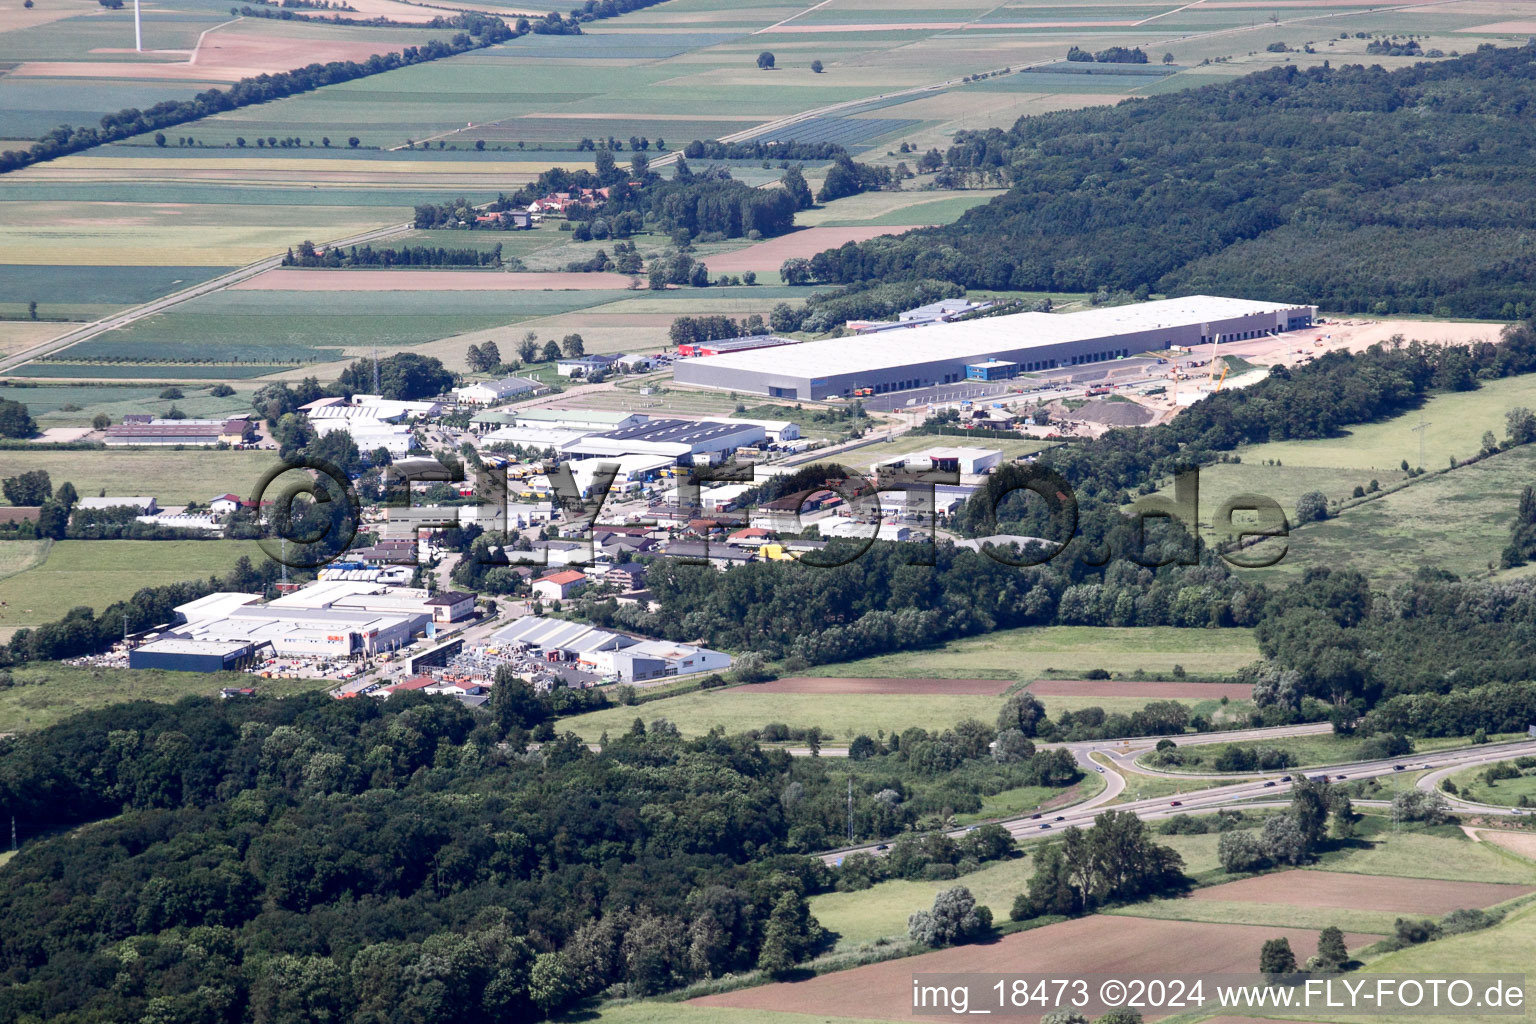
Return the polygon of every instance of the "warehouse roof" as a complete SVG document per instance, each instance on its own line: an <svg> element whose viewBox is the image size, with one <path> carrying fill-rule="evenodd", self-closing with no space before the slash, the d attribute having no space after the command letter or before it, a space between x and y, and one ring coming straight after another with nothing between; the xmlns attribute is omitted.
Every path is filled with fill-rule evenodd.
<svg viewBox="0 0 1536 1024"><path fill-rule="evenodd" d="M1297 308L1291 304L1206 296L1192 296L1063 314L1025 313L951 323L938 323L866 336L837 338L804 343L788 353L769 348L690 359L687 364L815 378L879 369L891 369L918 363L966 360L973 361L991 354L1188 325L1207 321Z"/></svg>

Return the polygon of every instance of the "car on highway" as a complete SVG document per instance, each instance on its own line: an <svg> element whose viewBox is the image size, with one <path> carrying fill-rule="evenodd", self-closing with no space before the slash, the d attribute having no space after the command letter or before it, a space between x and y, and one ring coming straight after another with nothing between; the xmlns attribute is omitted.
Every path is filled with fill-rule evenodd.
<svg viewBox="0 0 1536 1024"><path fill-rule="evenodd" d="M1406 766L1401 764L1395 764L1392 770L1400 772L1406 770Z"/></svg>
<svg viewBox="0 0 1536 1024"><path fill-rule="evenodd" d="M1106 770L1103 766L1095 765L1095 770L1101 774L1105 774Z"/></svg>
<svg viewBox="0 0 1536 1024"><path fill-rule="evenodd" d="M1052 825L1049 823L1043 823L1038 827L1042 830L1047 830L1052 828Z"/></svg>
<svg viewBox="0 0 1536 1024"><path fill-rule="evenodd" d="M1293 781L1292 776L1290 775L1285 775L1279 780L1282 782L1289 782Z"/></svg>
<svg viewBox="0 0 1536 1024"><path fill-rule="evenodd" d="M1058 815L1054 820L1058 822L1063 821L1064 821L1066 817Z"/></svg>
<svg viewBox="0 0 1536 1024"><path fill-rule="evenodd" d="M1182 801L1175 800L1170 803L1170 807L1178 807L1182 806Z"/></svg>
<svg viewBox="0 0 1536 1024"><path fill-rule="evenodd" d="M876 851L882 852L888 850L889 846L886 844L880 844L875 847Z"/></svg>
<svg viewBox="0 0 1536 1024"><path fill-rule="evenodd" d="M1036 820L1041 818L1042 814L1038 813L1034 813L1036 814L1031 815L1031 820Z"/></svg>
<svg viewBox="0 0 1536 1024"><path fill-rule="evenodd" d="M1336 776L1336 780L1344 780L1349 777L1345 774L1341 773Z"/></svg>
<svg viewBox="0 0 1536 1024"><path fill-rule="evenodd" d="M1272 780L1264 782L1264 788L1271 788L1277 785L1275 781Z"/></svg>

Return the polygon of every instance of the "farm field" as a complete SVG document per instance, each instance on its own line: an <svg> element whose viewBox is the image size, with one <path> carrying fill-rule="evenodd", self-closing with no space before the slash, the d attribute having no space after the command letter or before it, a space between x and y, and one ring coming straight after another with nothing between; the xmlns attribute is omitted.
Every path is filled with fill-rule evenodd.
<svg viewBox="0 0 1536 1024"><path fill-rule="evenodd" d="M1521 489L1531 482L1536 463L1536 452L1526 446L1501 453L1478 463L1424 479L1378 499L1349 508L1325 522L1307 524L1291 533L1287 557L1267 574L1293 574L1317 565L1358 569L1377 582L1404 579L1424 565L1438 566L1465 578L1487 575L1509 540L1509 525L1517 510Z"/></svg>
<svg viewBox="0 0 1536 1024"><path fill-rule="evenodd" d="M253 542L209 541L68 540L55 542L42 564L0 580L0 629L7 633L55 620L83 604L99 611L115 601L128 598L139 589L213 575L232 567L240 556L261 557L260 549Z"/></svg>
<svg viewBox="0 0 1536 1024"><path fill-rule="evenodd" d="M1394 879L1382 878L1374 885L1363 884L1360 875L1319 870L1291 870L1251 877L1194 891L1188 898L1193 902L1246 902L1279 903L1298 907L1441 915L1461 907L1486 908L1536 891L1536 885L1419 879L1409 886Z"/></svg>
<svg viewBox="0 0 1536 1024"><path fill-rule="evenodd" d="M28 302L37 301L39 315L43 317L73 319L89 319L111 310L148 301L219 275L233 268L221 266L74 266L10 264L0 266L0 293L6 297L0 304L0 315L25 316ZM9 333L17 324L0 322L0 334ZM66 329L61 324L53 329L58 334ZM4 200L0 197L0 209L4 209Z"/></svg>
<svg viewBox="0 0 1536 1024"><path fill-rule="evenodd" d="M1001 189L977 189L973 190L932 190L891 192L887 191L864 193L801 211L796 215L796 222L809 227L838 227L874 225L927 224L946 224L955 220L966 211L1004 193Z"/></svg>
<svg viewBox="0 0 1536 1024"><path fill-rule="evenodd" d="M0 397L23 403L40 427L89 425L96 414L105 413L116 423L129 413L164 415L173 404L191 418L206 418L251 412L249 398L243 393L219 398L200 392L190 385L181 385L184 397L176 400L160 399L161 387L152 385L71 384L20 386L0 384ZM73 465L79 456L97 454L119 462L124 455L137 458L140 453L107 453L69 452L46 456L62 466ZM7 466L12 458L43 457L42 453L0 451L0 467ZM199 454L205 462L211 453L217 459L249 453L220 452Z"/></svg>
<svg viewBox="0 0 1536 1024"><path fill-rule="evenodd" d="M1006 936L992 944L963 946L829 974L801 982L782 983L697 998L692 1005L799 1011L834 1016L872 1015L885 1019L907 1019L911 1014L911 978L914 973L970 972L975 973L1018 971L1018 965L1026 962L1035 973L1082 971L1084 963L1092 963L1096 971L1123 976L1173 973L1180 964L1199 963L1205 972L1226 973L1252 971L1264 940L1285 936L1300 960L1316 951L1317 932L1307 929L1208 924L1092 915ZM1376 937L1347 931L1344 941L1353 949L1370 943Z"/></svg>
<svg viewBox="0 0 1536 1024"><path fill-rule="evenodd" d="M1023 627L954 641L937 648L886 655L813 668L806 674L840 676L1030 679L1063 672L1077 678L1093 667L1127 674L1141 669L1151 674L1170 673L1176 664L1197 675L1232 673L1259 657L1251 632L1240 628L1215 630L1171 627L1059 627Z"/></svg>
<svg viewBox="0 0 1536 1024"><path fill-rule="evenodd" d="M782 722L793 728L820 727L825 745L846 743L861 733L896 732L915 726L937 731L967 719L994 722L1003 701L1001 696L930 694L906 694L894 701L889 694L822 694L761 692L755 685L684 694L638 708L619 706L564 719L562 725L588 741L596 741L603 732L623 732L637 716L648 721L663 718L676 725L685 736L703 735L716 726L722 726L729 735ZM1147 704L1146 698L1093 698L1045 697L1042 701L1052 718L1064 711L1096 706L1110 712L1132 713ZM1192 714L1217 715L1226 709L1215 699L1188 702Z"/></svg>
<svg viewBox="0 0 1536 1024"><path fill-rule="evenodd" d="M275 255L308 236L320 240L345 237L408 219L409 208L324 206L219 206L207 204L124 204L109 202L0 201L0 251L5 251L7 262L38 266L119 266L129 268L232 267Z"/></svg>
<svg viewBox="0 0 1536 1024"><path fill-rule="evenodd" d="M897 879L881 882L867 890L821 894L810 898L811 911L824 926L840 933L839 949L881 940L905 938L908 914L931 906L937 893L957 884L969 887L979 904L991 907L996 921L1006 920L1015 895L1024 890L1034 869L1031 857L1025 852L1011 859L995 862L952 881L912 881ZM1215 834L1199 835L1157 836L1157 841L1176 850L1185 860L1187 872L1198 873L1216 868Z"/></svg>
<svg viewBox="0 0 1536 1024"><path fill-rule="evenodd" d="M0 733L27 731L45 728L79 712L126 701L174 702L188 696L216 697L221 687L255 687L259 693L282 696L321 688L327 684L320 680L260 679L244 673L203 673L76 667L57 662L37 665L22 665L9 670L14 685L0 690Z"/></svg>
<svg viewBox="0 0 1536 1024"><path fill-rule="evenodd" d="M1151 700L1170 699L1220 699L1224 697L1238 701L1251 699L1251 687L1243 684L1232 684L1189 682L1163 682L1049 679L1034 681L1027 686L1028 691L1038 696L1079 697L1127 697Z"/></svg>
<svg viewBox="0 0 1536 1024"><path fill-rule="evenodd" d="M1012 685L1008 680L944 680L806 677L789 677L753 685L756 692L791 694L850 694L927 695L938 694L999 696Z"/></svg>
<svg viewBox="0 0 1536 1024"><path fill-rule="evenodd" d="M746 271L777 271L784 261L793 258L808 258L826 249L838 247L849 242L860 242L884 235L901 233L916 225L909 223L902 226L809 227L715 256L707 256L702 260L712 274L727 273L736 274Z"/></svg>
<svg viewBox="0 0 1536 1024"><path fill-rule="evenodd" d="M0 322L0 355L8 355L24 351L32 346L49 340L70 329L71 324L45 321L8 320ZM21 313L21 308L14 311L0 309L0 312Z"/></svg>
<svg viewBox="0 0 1536 1024"><path fill-rule="evenodd" d="M228 491L249 498L262 474L277 462L276 452L186 449L57 450L0 451L0 477L8 477L39 468L48 472L55 488L68 481L74 484L78 494L89 496L104 490L110 495L152 494L162 506L182 505L189 501L205 502ZM195 542L196 549L222 547L219 542ZM99 542L110 546L120 542Z"/></svg>

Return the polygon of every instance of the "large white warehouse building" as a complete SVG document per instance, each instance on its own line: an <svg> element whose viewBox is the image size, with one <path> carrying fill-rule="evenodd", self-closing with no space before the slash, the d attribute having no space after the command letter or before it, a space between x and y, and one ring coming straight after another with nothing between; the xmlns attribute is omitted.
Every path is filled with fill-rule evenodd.
<svg viewBox="0 0 1536 1024"><path fill-rule="evenodd" d="M1066 314L1024 313L950 323L938 323L866 336L829 339L783 348L765 348L677 361L673 372L677 382L788 399L846 398L867 387L878 394L967 380L967 368L996 359L1017 364L1020 372L1048 370L1100 362L1170 347L1246 339L1312 326L1318 307L1207 296L1191 296Z"/></svg>

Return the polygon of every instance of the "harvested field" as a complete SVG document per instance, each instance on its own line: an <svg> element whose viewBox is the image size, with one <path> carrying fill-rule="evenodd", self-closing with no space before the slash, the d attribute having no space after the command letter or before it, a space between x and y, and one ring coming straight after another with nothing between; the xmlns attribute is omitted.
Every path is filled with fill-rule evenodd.
<svg viewBox="0 0 1536 1024"><path fill-rule="evenodd" d="M989 945L964 946L827 974L803 982L781 983L693 999L691 1005L807 1013L830 1017L878 1018L892 1020L917 1019L911 1009L911 978L915 973L1080 972L1090 963L1094 972L1121 976L1171 974L1197 963L1205 973L1251 973L1265 940L1285 936L1300 961L1316 951L1317 933L1313 930L1134 919L1095 915L1011 935ZM1345 934L1346 945L1354 949L1377 941L1374 935ZM1038 1021L1038 1016L1018 1016L1011 1020Z"/></svg>
<svg viewBox="0 0 1536 1024"><path fill-rule="evenodd" d="M753 685L753 692L808 694L936 694L1001 695L1012 683L1007 679L955 679L846 678L790 677Z"/></svg>
<svg viewBox="0 0 1536 1024"><path fill-rule="evenodd" d="M1478 830L1478 839L1530 859L1536 860L1536 833L1495 830Z"/></svg>
<svg viewBox="0 0 1536 1024"><path fill-rule="evenodd" d="M271 270L233 286L230 290L374 292L445 291L519 291L629 289L631 282L629 276L613 273L528 272L524 273L472 270L329 270L284 268Z"/></svg>
<svg viewBox="0 0 1536 1024"><path fill-rule="evenodd" d="M1361 910L1389 911L1440 915L1459 908L1483 908L1535 891L1536 887L1498 883L1398 878L1312 870L1293 870L1245 879L1198 890L1189 895L1192 900L1238 901Z"/></svg>
<svg viewBox="0 0 1536 1024"><path fill-rule="evenodd" d="M741 272L747 270L777 270L785 260L797 257L808 258L824 250L837 247L849 242L862 242L879 236L899 234L924 225L884 226L863 225L847 227L817 227L803 229L730 252L706 257L702 261L712 274Z"/></svg>
<svg viewBox="0 0 1536 1024"><path fill-rule="evenodd" d="M1243 684L1173 682L1144 682L1113 680L1076 680L1042 679L1030 683L1027 689L1036 696L1139 697L1151 700L1176 699L1219 699L1224 696L1231 700L1247 700L1251 698L1251 686Z"/></svg>
<svg viewBox="0 0 1536 1024"><path fill-rule="evenodd" d="M1506 21L1476 26L1457 30L1462 32L1473 33L1504 34L1516 34L1527 35L1536 33L1536 20L1528 20L1526 21Z"/></svg>
<svg viewBox="0 0 1536 1024"><path fill-rule="evenodd" d="M401 50L406 44L397 35L381 33L377 40L351 40L274 36L260 27L246 31L234 26L227 30L210 30L188 60L159 63L116 61L28 61L9 73L19 77L99 78L207 81L212 82L229 81L334 61L366 61L370 56Z"/></svg>

